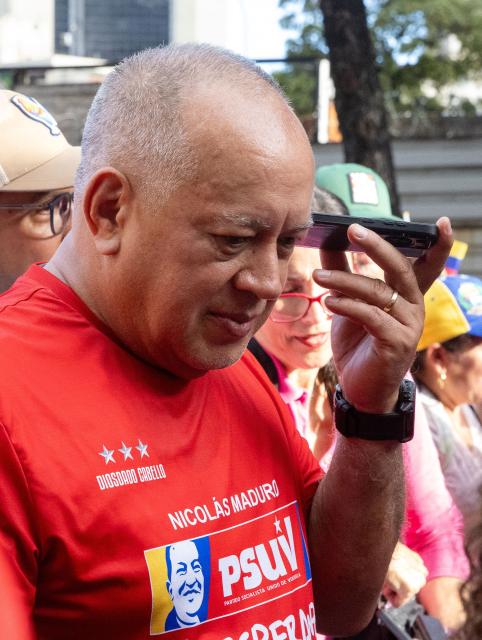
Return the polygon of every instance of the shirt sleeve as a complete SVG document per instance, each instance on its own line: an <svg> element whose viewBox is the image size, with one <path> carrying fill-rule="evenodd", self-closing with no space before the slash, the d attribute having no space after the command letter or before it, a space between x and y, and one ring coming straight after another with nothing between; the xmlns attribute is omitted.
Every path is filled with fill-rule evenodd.
<svg viewBox="0 0 482 640"><path fill-rule="evenodd" d="M403 541L421 556L429 572L428 579L445 576L456 577L462 579L467 577L469 569L467 558L464 551L463 536L463 520L446 487L436 448L431 435L422 404L417 399L415 415L415 436L403 449L406 475L407 505L406 523L403 534Z"/></svg>
<svg viewBox="0 0 482 640"><path fill-rule="evenodd" d="M32 534L34 518L32 513L29 489L20 461L4 426L0 422L0 583L2 587L2 608L8 607L8 616L0 615L0 637L24 640L32 637L30 627L35 596L35 587L37 576L37 563L38 551Z"/></svg>

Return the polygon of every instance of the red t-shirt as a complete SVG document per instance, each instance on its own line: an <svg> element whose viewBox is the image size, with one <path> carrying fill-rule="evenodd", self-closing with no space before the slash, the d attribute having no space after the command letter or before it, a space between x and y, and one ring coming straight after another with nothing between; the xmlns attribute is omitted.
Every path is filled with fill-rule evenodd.
<svg viewBox="0 0 482 640"><path fill-rule="evenodd" d="M267 378L249 354L228 369L212 371L190 382L182 381L143 362L125 349L69 288L39 266L33 266L0 301L0 551L15 572L19 606L29 615L33 614L38 637L47 640L103 639L136 640L168 632L168 638L315 638L314 614L304 521L320 476L318 465Z"/></svg>

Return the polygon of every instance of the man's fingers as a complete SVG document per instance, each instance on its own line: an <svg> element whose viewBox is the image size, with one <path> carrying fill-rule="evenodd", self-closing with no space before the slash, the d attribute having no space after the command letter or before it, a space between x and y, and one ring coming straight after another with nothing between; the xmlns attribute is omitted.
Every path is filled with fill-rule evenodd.
<svg viewBox="0 0 482 640"><path fill-rule="evenodd" d="M440 274L443 269L453 244L453 235L450 221L446 216L437 220L437 225L439 232L439 237L437 243L422 256L415 261L413 267L420 289L424 294L433 282Z"/></svg>
<svg viewBox="0 0 482 640"><path fill-rule="evenodd" d="M418 303L420 299L420 294L415 275L409 260L390 244L372 231L365 228L358 224L352 224L348 230L348 235L351 241L359 246L365 251L366 255L374 261L384 272L387 284L397 291L408 301L414 303Z"/></svg>
<svg viewBox="0 0 482 640"><path fill-rule="evenodd" d="M397 347L401 349L405 341L405 350L411 350L410 330L405 325L391 315L383 311L380 307L371 305L365 302L342 296L338 297L334 296L328 296L325 300L325 304L329 310L336 314L347 318L366 329L370 335L381 342L387 344L393 341L393 336L397 335Z"/></svg>
<svg viewBox="0 0 482 640"><path fill-rule="evenodd" d="M321 286L348 298L359 300L376 307L406 325L410 325L415 316L413 305L405 300L400 293L391 287L382 280L338 271L332 271L316 270L313 275L316 282Z"/></svg>
<svg viewBox="0 0 482 640"><path fill-rule="evenodd" d="M334 251L320 250L320 259L323 269L328 270L351 272L349 265L348 260L345 253L341 251Z"/></svg>

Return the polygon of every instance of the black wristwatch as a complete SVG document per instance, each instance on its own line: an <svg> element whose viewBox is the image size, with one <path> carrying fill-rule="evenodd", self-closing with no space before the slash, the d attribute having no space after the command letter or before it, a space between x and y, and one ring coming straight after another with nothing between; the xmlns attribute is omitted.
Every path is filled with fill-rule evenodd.
<svg viewBox="0 0 482 640"><path fill-rule="evenodd" d="M398 401L394 411L390 413L380 414L365 413L357 410L344 399L340 385L336 386L334 398L334 407L335 425L338 431L346 437L352 437L370 440L396 440L403 443L412 439L414 434L414 423L416 386L411 380L403 380L400 386Z"/></svg>

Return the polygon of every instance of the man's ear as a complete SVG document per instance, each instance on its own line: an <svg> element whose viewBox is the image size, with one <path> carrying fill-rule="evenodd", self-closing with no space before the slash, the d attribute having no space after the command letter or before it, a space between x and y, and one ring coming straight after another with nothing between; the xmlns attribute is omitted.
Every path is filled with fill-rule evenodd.
<svg viewBox="0 0 482 640"><path fill-rule="evenodd" d="M170 581L168 579L166 582L166 588L171 598L172 600L173 598L173 593Z"/></svg>
<svg viewBox="0 0 482 640"><path fill-rule="evenodd" d="M96 172L90 180L84 192L83 205L83 212L98 252L105 255L114 255L119 251L121 243L123 229L129 209L128 205L132 196L132 190L126 176L112 167L104 167Z"/></svg>

